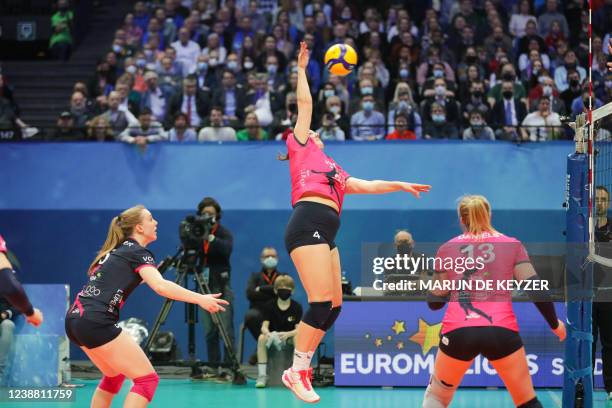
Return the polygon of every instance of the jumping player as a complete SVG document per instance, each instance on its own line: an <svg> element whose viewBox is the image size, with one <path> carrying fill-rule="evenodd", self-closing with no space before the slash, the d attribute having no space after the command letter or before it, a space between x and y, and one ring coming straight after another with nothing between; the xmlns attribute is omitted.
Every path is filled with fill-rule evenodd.
<svg viewBox="0 0 612 408"><path fill-rule="evenodd" d="M312 370L310 364L313 354L322 338L339 315L342 301L340 257L334 240L340 225L340 216L344 194L376 194L400 191L406 191L418 197L420 193L429 191L430 186L397 181L363 180L351 177L323 151L324 146L318 134L310 130L313 105L305 70L309 60L309 51L303 41L298 56L298 82L297 86L298 114L294 132L287 137L288 154L280 159L289 159L292 188L292 204L294 209L285 231L285 244L308 296L309 307L297 328L293 366L283 372L282 381L297 397L306 402L318 402L319 397L313 389L311 383Z"/></svg>
<svg viewBox="0 0 612 408"><path fill-rule="evenodd" d="M442 308L448 299L450 301L442 322L441 338L432 376L423 401L423 408L444 408L448 406L465 373L471 365L475 357L481 354L488 359L505 384L516 406L522 408L542 408L536 396L529 373L525 350L518 332L518 325L512 307L511 291L504 290L491 292L462 290L458 291L433 291L429 299L429 306L435 310ZM470 271L456 270L437 267L436 280L455 280L478 279L498 281L507 280L528 280L539 279L521 242L496 231L491 224L491 207L485 196L462 196L458 206L458 214L464 233L446 243L439 249L436 259L461 259L466 264L480 258L481 262ZM553 303L542 293L529 292L536 306L556 335L563 341L566 335L565 325L557 318Z"/></svg>
<svg viewBox="0 0 612 408"><path fill-rule="evenodd" d="M212 313L225 310L222 305L227 305L227 301L218 298L220 294L204 295L193 292L163 278L156 267L153 254L145 247L157 238L157 222L146 208L139 205L126 210L112 219L106 240L90 267L88 273L88 282L78 294L74 303L66 315L65 327L69 339L81 348L102 373L103 377L92 398L91 407L98 408L109 407L115 394L119 392L126 376L133 381L133 386L125 400L124 407L145 407L152 399L158 384L159 378L144 352L136 342L116 325L119 320L119 311L133 290L144 281L160 296L195 304Z"/></svg>

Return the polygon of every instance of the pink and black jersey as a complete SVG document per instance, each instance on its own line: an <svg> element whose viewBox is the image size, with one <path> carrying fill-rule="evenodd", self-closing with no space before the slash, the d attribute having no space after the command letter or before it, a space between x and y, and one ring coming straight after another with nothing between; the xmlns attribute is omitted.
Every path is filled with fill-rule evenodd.
<svg viewBox="0 0 612 408"><path fill-rule="evenodd" d="M302 145L292 132L288 137L286 142L290 163L290 172L292 187L292 207L306 193L313 193L333 200L341 212L346 185L346 181L350 176L331 158L326 155L309 137L306 143Z"/></svg>
<svg viewBox="0 0 612 408"><path fill-rule="evenodd" d="M97 265L90 271L89 281L78 294L71 313L79 313L93 320L100 320L115 323L119 320L119 311L131 293L142 281L139 272L143 267L156 265L153 255L149 250L141 246L134 239L127 239L99 261Z"/></svg>
<svg viewBox="0 0 612 408"><path fill-rule="evenodd" d="M521 242L516 239L500 233L487 233L477 236L466 234L456 237L446 243L438 250L437 259L444 260L442 271L447 273L447 280L459 280L464 282L454 282L453 288L469 288L465 290L451 290L449 304L442 323L442 334L463 327L495 326L509 329L518 332L518 325L512 307L512 293L508 290L504 290L507 286L497 284L514 279L514 270L516 265L530 262L527 252ZM493 290L479 290L475 284L476 280L488 281ZM481 259L473 268L470 261L470 270L457 266L464 265L468 258L474 260ZM466 281L472 281L471 291L469 285Z"/></svg>
<svg viewBox="0 0 612 408"><path fill-rule="evenodd" d="M0 252L3 253L7 253L7 247L6 242L0 234Z"/></svg>

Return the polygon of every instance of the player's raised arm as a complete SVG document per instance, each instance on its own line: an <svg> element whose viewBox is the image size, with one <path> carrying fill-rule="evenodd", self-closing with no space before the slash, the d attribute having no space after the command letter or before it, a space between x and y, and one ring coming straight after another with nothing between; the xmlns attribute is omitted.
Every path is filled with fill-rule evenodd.
<svg viewBox="0 0 612 408"><path fill-rule="evenodd" d="M365 180L351 177L347 180L346 191L347 194L380 194L401 191L408 192L419 198L421 192L427 192L431 189L431 185L415 184L406 182L398 181L372 180Z"/></svg>
<svg viewBox="0 0 612 408"><path fill-rule="evenodd" d="M309 51L305 42L301 42L297 60L298 66L297 93L297 97L298 111L296 124L294 128L294 134L300 143L305 144L309 137L308 133L310 129L312 114L312 97L310 91L306 74L306 70L309 60Z"/></svg>

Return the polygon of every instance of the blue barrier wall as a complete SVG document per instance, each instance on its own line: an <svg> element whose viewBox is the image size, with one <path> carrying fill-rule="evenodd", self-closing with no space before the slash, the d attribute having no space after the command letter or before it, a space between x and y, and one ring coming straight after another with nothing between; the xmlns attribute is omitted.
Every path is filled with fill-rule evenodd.
<svg viewBox="0 0 612 408"><path fill-rule="evenodd" d="M183 217L193 211L202 196L211 195L219 200L224 210L223 223L233 231L235 239L232 282L236 296L235 324L237 329L248 306L244 294L248 275L259 268L259 252L264 245L273 245L280 250L280 269L296 275L283 246L283 231L291 210L288 164L276 160L276 154L286 149L281 143L181 145L163 144L151 146L144 152L135 147L117 144L0 144L1 188L0 199L0 231L22 264L22 280L32 283L69 283L73 297L84 282L86 268L104 239L111 218L124 208L140 203L145 204L159 221L158 240L150 246L158 259L174 252L178 244L177 227ZM359 281L361 243L390 241L397 228L408 228L418 242L445 241L460 232L455 211L456 198L465 193L485 194L494 207L494 224L500 230L529 242L564 242L565 211L561 207L565 185L565 158L572 150L572 144L564 142L516 145L499 142L421 142L412 143L364 143L328 144L326 150L352 175L362 178L400 179L433 185L432 191L418 200L406 194L393 194L381 196L347 196L338 240L343 266L354 285ZM147 288L140 287L122 310L122 317L138 316L152 322L163 301ZM186 327L183 322L183 305L175 304L167 328L177 333L180 348L186 353ZM198 355L204 359L203 330L198 330ZM295 299L305 303L305 295L300 286ZM84 357L80 350L73 350L73 359ZM247 353L255 344L249 339Z"/></svg>

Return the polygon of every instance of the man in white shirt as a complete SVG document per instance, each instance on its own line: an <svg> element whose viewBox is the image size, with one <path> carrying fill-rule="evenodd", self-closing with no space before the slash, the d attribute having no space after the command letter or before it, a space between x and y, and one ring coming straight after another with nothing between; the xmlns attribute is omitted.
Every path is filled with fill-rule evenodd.
<svg viewBox="0 0 612 408"><path fill-rule="evenodd" d="M166 115L166 96L162 90L158 85L158 75L153 71L149 71L144 74L144 79L147 85L147 89L143 94L141 100L141 109L146 107L150 109L154 115L154 119L162 123Z"/></svg>
<svg viewBox="0 0 612 408"><path fill-rule="evenodd" d="M201 129L198 135L198 142L217 141L236 141L236 133L234 129L228 126L224 126L223 121L223 111L221 107L216 106L211 109L210 118L210 125Z"/></svg>
<svg viewBox="0 0 612 408"><path fill-rule="evenodd" d="M538 110L531 113L526 116L522 123L522 127L523 139L533 141L544 141L558 139L562 134L562 126L559 115L550 109L550 99L545 97L540 99L538 106Z"/></svg>
<svg viewBox="0 0 612 408"><path fill-rule="evenodd" d="M177 60L181 62L184 68L182 71L190 73L195 71L197 59L201 51L200 46L194 41L190 40L190 33L188 29L183 27L179 31L179 40L172 43L171 46L176 50L177 56Z"/></svg>

